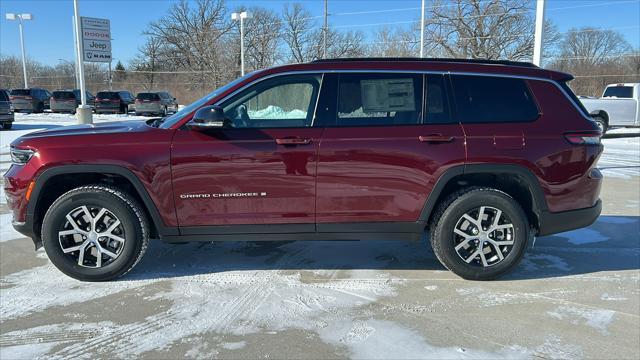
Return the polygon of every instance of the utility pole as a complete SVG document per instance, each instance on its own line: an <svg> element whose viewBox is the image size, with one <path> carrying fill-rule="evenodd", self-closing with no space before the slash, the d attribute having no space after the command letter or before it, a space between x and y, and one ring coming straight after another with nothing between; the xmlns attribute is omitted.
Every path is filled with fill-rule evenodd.
<svg viewBox="0 0 640 360"><path fill-rule="evenodd" d="M541 66L543 46L543 38L544 18L545 0L537 0L536 12L535 33L534 47L533 62L536 66Z"/></svg>
<svg viewBox="0 0 640 360"><path fill-rule="evenodd" d="M240 23L240 36L241 58L241 76L245 76L245 71L244 48L244 19L250 18L249 14L245 11L240 12L242 13L232 13L232 20L239 21Z"/></svg>
<svg viewBox="0 0 640 360"><path fill-rule="evenodd" d="M6 13L5 17L8 20L19 20L19 31L21 48L22 62L23 67L24 87L28 89L28 84L26 66L26 61L24 40L23 29L23 20L33 20L32 14L28 13L17 14L13 13Z"/></svg>
<svg viewBox="0 0 640 360"><path fill-rule="evenodd" d="M425 16L425 0L422 0L421 5L421 15L420 36L420 58L424 58L424 36Z"/></svg>
<svg viewBox="0 0 640 360"><path fill-rule="evenodd" d="M324 18L323 39L323 58L326 58L327 52L327 46L328 26L328 0L324 0Z"/></svg>
<svg viewBox="0 0 640 360"><path fill-rule="evenodd" d="M85 85L84 72L83 49L83 44L81 38L81 22L82 20L79 15L79 11L78 0L73 0L74 10L74 14L76 21L76 32L78 36L76 40L76 52L78 65L81 99L81 103L76 110L77 121L81 124L92 124L92 111L91 107L87 105L86 89Z"/></svg>
<svg viewBox="0 0 640 360"><path fill-rule="evenodd" d="M112 87L112 59L110 59L108 67L108 79L109 89L110 91L113 90Z"/></svg>

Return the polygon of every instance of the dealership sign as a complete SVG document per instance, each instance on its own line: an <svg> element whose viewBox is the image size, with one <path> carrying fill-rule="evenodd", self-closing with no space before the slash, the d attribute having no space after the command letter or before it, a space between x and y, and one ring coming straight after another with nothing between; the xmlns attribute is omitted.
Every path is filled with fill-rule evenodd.
<svg viewBox="0 0 640 360"><path fill-rule="evenodd" d="M83 46L83 60L89 62L111 62L112 57L111 52L111 45L110 22L108 19L81 17L81 39Z"/></svg>

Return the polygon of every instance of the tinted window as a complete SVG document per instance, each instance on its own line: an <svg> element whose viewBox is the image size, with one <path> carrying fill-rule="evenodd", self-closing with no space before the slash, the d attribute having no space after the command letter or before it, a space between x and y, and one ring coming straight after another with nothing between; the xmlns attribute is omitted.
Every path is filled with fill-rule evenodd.
<svg viewBox="0 0 640 360"><path fill-rule="evenodd" d="M579 108L583 115L589 117L589 113L579 99L571 89L566 82L557 82L560 86L566 93L570 98L574 105L575 105Z"/></svg>
<svg viewBox="0 0 640 360"><path fill-rule="evenodd" d="M0 90L0 101L9 101L9 99L5 90Z"/></svg>
<svg viewBox="0 0 640 360"><path fill-rule="evenodd" d="M154 93L139 93L138 95L137 93L136 99L143 100L155 101L159 100L159 98L158 94Z"/></svg>
<svg viewBox="0 0 640 360"><path fill-rule="evenodd" d="M75 96L74 92L68 91L54 91L52 95L53 98L56 99L66 100L69 99L75 99L76 94Z"/></svg>
<svg viewBox="0 0 640 360"><path fill-rule="evenodd" d="M478 76L460 76L454 75L452 78L459 121L463 123L523 122L536 120L539 112L524 79L500 77Z"/></svg>
<svg viewBox="0 0 640 360"><path fill-rule="evenodd" d="M231 121L233 127L240 128L246 127L251 128L282 127L306 127L311 126L318 91L321 77L316 75L297 75L293 76L282 76L258 83L239 94L228 100L222 106L226 115Z"/></svg>
<svg viewBox="0 0 640 360"><path fill-rule="evenodd" d="M337 103L337 126L389 125L406 124L420 124L420 119L422 99L422 75L398 74L342 74L339 79Z"/></svg>
<svg viewBox="0 0 640 360"><path fill-rule="evenodd" d="M119 99L119 96L117 92L98 92L97 95L98 98L105 99Z"/></svg>
<svg viewBox="0 0 640 360"><path fill-rule="evenodd" d="M436 124L450 123L452 122L449 105L447 97L445 77L441 75L426 75L426 114L425 123Z"/></svg>
<svg viewBox="0 0 640 360"><path fill-rule="evenodd" d="M628 98L632 98L633 96L633 87L629 86L617 86L613 87L610 87L606 88L605 93L604 91L603 97L607 97Z"/></svg>
<svg viewBox="0 0 640 360"><path fill-rule="evenodd" d="M29 89L13 89L10 94L16 96L30 96L31 94L31 90Z"/></svg>

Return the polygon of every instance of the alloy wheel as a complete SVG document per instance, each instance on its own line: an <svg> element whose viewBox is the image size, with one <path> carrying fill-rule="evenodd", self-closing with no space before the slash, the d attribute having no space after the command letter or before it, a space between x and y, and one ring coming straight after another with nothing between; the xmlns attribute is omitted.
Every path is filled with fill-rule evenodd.
<svg viewBox="0 0 640 360"><path fill-rule="evenodd" d="M98 268L108 265L118 258L124 248L125 238L124 228L120 220L108 209L96 206L80 206L67 213L66 220L58 233L59 243L63 252L70 255L82 267Z"/></svg>
<svg viewBox="0 0 640 360"><path fill-rule="evenodd" d="M515 229L510 219L499 209L492 207L482 206L468 211L459 218L454 229L454 242L455 250L459 257L467 263L478 266L487 267L495 265L501 262L509 253L513 247L515 240Z"/></svg>

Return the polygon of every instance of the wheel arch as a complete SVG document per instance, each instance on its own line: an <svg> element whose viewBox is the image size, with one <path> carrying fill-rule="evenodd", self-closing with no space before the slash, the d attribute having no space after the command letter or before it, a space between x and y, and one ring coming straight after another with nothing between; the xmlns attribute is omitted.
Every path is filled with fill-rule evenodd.
<svg viewBox="0 0 640 360"><path fill-rule="evenodd" d="M538 229L540 225L541 215L548 210L544 194L536 176L528 169L520 165L502 164L472 164L470 165L461 165L450 168L438 179L425 204L420 216L420 221L429 226L437 205L453 192L463 187L474 186L486 186L500 190L508 194L518 201L527 215L531 225Z"/></svg>
<svg viewBox="0 0 640 360"><path fill-rule="evenodd" d="M125 185L125 190L137 199L141 204L149 218L153 235L178 235L177 229L166 227L155 204L149 195L146 189L134 173L124 167L115 165L64 165L47 169L38 176L31 194L31 199L28 204L26 220L33 230L34 240L37 248L41 240L41 228L44 215L53 201L65 192L74 188L88 184L103 183Z"/></svg>

